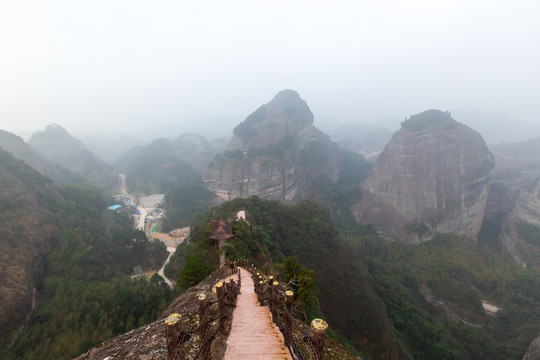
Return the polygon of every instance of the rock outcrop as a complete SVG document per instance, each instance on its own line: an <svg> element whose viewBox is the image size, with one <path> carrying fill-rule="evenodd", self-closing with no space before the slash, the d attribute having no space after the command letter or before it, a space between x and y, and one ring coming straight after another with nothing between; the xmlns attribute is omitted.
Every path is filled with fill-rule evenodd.
<svg viewBox="0 0 540 360"><path fill-rule="evenodd" d="M523 360L540 360L540 333L531 343L528 348L525 354L524 355Z"/></svg>
<svg viewBox="0 0 540 360"><path fill-rule="evenodd" d="M480 134L451 118L450 114L435 110L428 110L403 122L402 127L393 137L377 160L374 169L361 185L363 201L352 208L358 221L372 224L385 237L407 241L425 240L431 238L435 232L444 233L453 232L476 239L482 223L489 186L490 174L494 165L493 158Z"/></svg>
<svg viewBox="0 0 540 360"><path fill-rule="evenodd" d="M510 254L516 263L523 267L527 267L528 264L540 265L540 243L535 243L530 237L525 235L535 229L540 233L540 177L537 177L528 187L517 192L515 204L513 208L503 220L499 237L499 241Z"/></svg>
<svg viewBox="0 0 540 360"><path fill-rule="evenodd" d="M311 185L313 180L323 176L335 182L339 175L338 146L330 141L329 137L313 126L313 115L306 103L294 90L284 90L279 93L268 103L260 107L235 128L233 136L225 151L212 161L204 175L204 181L208 189L214 192L224 200L255 195L265 199L279 200L285 203L292 203L311 197Z"/></svg>

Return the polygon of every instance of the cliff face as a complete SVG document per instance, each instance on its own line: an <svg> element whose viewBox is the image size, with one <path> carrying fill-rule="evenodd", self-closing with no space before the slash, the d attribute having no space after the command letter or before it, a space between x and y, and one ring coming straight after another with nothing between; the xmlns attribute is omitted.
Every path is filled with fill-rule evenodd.
<svg viewBox="0 0 540 360"><path fill-rule="evenodd" d="M540 358L540 333L531 343L528 348L525 354L524 355L523 360L539 360Z"/></svg>
<svg viewBox="0 0 540 360"><path fill-rule="evenodd" d="M414 241L428 239L436 232L444 233L455 232L476 239L481 226L488 193L490 174L494 165L493 158L480 134L464 125L452 119L449 114L435 110L429 110L404 121L400 130L396 132L377 160L374 169L361 185L363 196L363 202L353 207L353 211L358 221L373 224L382 235L394 239Z"/></svg>
<svg viewBox="0 0 540 360"><path fill-rule="evenodd" d="M499 240L507 251L511 254L514 261L524 268L530 265L540 265L540 243L534 241L534 235L527 236L527 229L534 228L540 229L540 177L537 177L527 189L518 190L514 207L503 220Z"/></svg>
<svg viewBox="0 0 540 360"><path fill-rule="evenodd" d="M306 103L294 90L284 90L279 93L267 104L260 107L235 128L233 136L225 151L217 156L210 164L204 175L204 181L208 189L214 192L224 200L255 195L265 199L279 200L286 203L293 203L310 197L310 185L313 180L323 175L336 182L339 175L338 146L331 142L329 137L313 126L313 115Z"/></svg>

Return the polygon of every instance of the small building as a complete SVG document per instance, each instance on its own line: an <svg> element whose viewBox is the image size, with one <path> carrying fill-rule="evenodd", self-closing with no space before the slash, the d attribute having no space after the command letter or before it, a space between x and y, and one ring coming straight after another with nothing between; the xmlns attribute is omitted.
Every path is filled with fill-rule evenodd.
<svg viewBox="0 0 540 360"><path fill-rule="evenodd" d="M108 211L109 210L115 211L121 208L123 206L119 204L117 204L107 207Z"/></svg>
<svg viewBox="0 0 540 360"><path fill-rule="evenodd" d="M212 233L210 237L217 249L220 249L222 245L225 241L234 237L232 233L232 227L231 225L232 219L224 220L220 219L218 220L211 220L212 228Z"/></svg>
<svg viewBox="0 0 540 360"><path fill-rule="evenodd" d="M189 227L185 227L183 228L175 229L170 231L169 234L172 237L181 237L189 235L190 228Z"/></svg>
<svg viewBox="0 0 540 360"><path fill-rule="evenodd" d="M246 218L246 212L243 210L241 210L237 212L236 216L237 220L244 220L245 222Z"/></svg>
<svg viewBox="0 0 540 360"><path fill-rule="evenodd" d="M136 265L138 266L133 267L134 275L132 276L136 277L139 277L143 275L144 275L144 273L141 265Z"/></svg>

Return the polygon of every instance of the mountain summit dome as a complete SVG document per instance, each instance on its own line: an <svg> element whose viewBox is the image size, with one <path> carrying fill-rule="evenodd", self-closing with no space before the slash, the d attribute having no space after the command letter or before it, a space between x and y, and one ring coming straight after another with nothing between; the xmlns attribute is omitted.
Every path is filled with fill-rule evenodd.
<svg viewBox="0 0 540 360"><path fill-rule="evenodd" d="M325 176L335 182L339 175L338 146L330 141L328 136L312 125L314 117L306 102L294 90L282 90L269 102L259 107L234 129L232 138L225 151L214 159L209 166L204 176L204 181L208 189L214 192L224 200L255 195L265 199L273 199L288 203L292 203L310 197L310 185L314 178Z"/></svg>
<svg viewBox="0 0 540 360"><path fill-rule="evenodd" d="M383 235L393 239L408 240L428 239L436 232L442 233L455 232L476 239L483 219L489 185L490 175L494 165L494 160L481 135L463 124L452 119L449 113L436 110L428 110L403 122L402 127L392 138L376 161L374 169L361 185L363 197L362 202L355 206L354 212L357 220L365 223L369 222Z"/></svg>

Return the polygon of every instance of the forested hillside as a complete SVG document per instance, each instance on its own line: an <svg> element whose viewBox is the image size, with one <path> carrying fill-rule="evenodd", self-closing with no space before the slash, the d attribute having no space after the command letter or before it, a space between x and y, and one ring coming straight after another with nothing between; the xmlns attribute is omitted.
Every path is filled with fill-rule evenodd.
<svg viewBox="0 0 540 360"><path fill-rule="evenodd" d="M34 273L34 285L37 291L37 308L30 321L17 336L13 344L8 344L8 338L3 337L0 345L2 358L41 359L69 359L102 341L155 319L168 304L171 296L168 287L157 277L148 281L144 279L135 280L128 277L135 265L142 265L146 270L159 268L167 255L165 245L158 241L149 242L143 232L131 229L132 221L126 213L112 214L116 229L122 229L113 231L106 227L103 218L106 203L104 195L95 188L71 185L60 189L55 197L47 196L49 211L47 215L50 231L45 256L39 261L41 268ZM18 249L22 244L13 243L11 247Z"/></svg>
<svg viewBox="0 0 540 360"><path fill-rule="evenodd" d="M284 205L277 201L265 201L255 197L244 199L236 199L225 203L209 212L206 217L193 224L191 236L193 240L190 244L179 247L166 271L167 276L178 276L178 285L186 287L195 284L212 271L218 264L217 250L213 249L208 238L211 232L209 222L211 218L229 218L234 216L238 210L245 210L248 215L248 224L242 221L233 222L234 239L223 246L227 258L234 259L240 257L248 258L261 268L267 263L281 274L282 280L289 280L286 269L298 267L306 269L298 272L296 281L299 285L297 293L308 315L312 317L322 312L331 324L333 329L342 334L350 333L350 343L369 354L398 354L399 347L391 335L391 326L371 285L365 266L351 257L342 246L339 234L330 217L328 210L314 202L307 201L292 205ZM317 280L320 292L316 290L315 278ZM358 326L367 322L370 326ZM318 296L318 300L313 301L313 296ZM285 260L295 256L297 260L291 259Z"/></svg>
<svg viewBox="0 0 540 360"><path fill-rule="evenodd" d="M215 203L215 195L206 188L199 179L199 181L188 181L176 184L169 189L165 195L163 205L166 211L166 215L163 220L161 227L161 231L169 231L173 229L189 226L192 220L197 216L201 216L206 213L211 206Z"/></svg>
<svg viewBox="0 0 540 360"><path fill-rule="evenodd" d="M25 320L26 315L30 310L32 302L32 285L33 273L37 266L37 260L49 245L49 238L54 228L51 223L50 218L54 209L54 204L61 196L52 185L52 181L43 176L20 160L15 159L12 154L0 149L0 289L0 338L4 338Z"/></svg>
<svg viewBox="0 0 540 360"><path fill-rule="evenodd" d="M265 201L253 197L227 202L209 212L204 220L199 220L194 224L191 243L180 247L167 270L169 275L178 277L178 284L185 288L196 284L218 266L218 252L210 243L210 218L231 218L239 210L246 210L248 222L232 221L234 238L222 247L228 258L246 257L263 269L265 263L284 280L290 281L291 268L299 267L296 272L297 294L310 316L323 316L330 323L334 336L354 347L367 359L520 359L527 346L540 330L540 274L538 269L521 269L508 257L485 243L475 243L465 238L452 235L438 235L432 240L419 245L408 245L380 240L372 230L359 226L345 238L333 224L329 212L323 207L312 202L303 202L296 205L284 205L276 201ZM482 299L503 309L495 316L487 314L482 307Z"/></svg>
<svg viewBox="0 0 540 360"><path fill-rule="evenodd" d="M126 182L129 189L133 192L139 194L165 193L174 185L188 181L194 181L200 179L200 175L185 161L177 156L176 148L168 140L160 138L153 141L148 146L138 146L125 153L115 161L115 165L119 171L126 174Z"/></svg>

